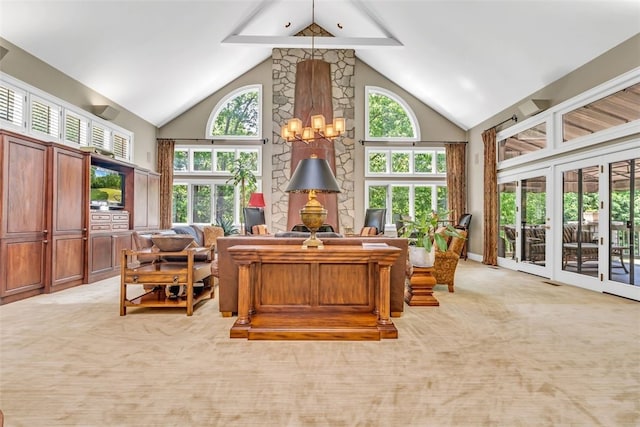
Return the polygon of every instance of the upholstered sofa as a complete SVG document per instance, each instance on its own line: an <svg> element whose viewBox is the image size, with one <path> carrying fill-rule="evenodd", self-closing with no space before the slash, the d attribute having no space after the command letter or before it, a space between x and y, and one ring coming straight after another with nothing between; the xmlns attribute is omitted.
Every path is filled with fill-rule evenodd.
<svg viewBox="0 0 640 427"><path fill-rule="evenodd" d="M222 230L207 230L197 225L187 225L183 226L177 226L167 230L155 230L135 231L132 236L133 246L134 251L152 247L151 235L160 234L166 235L175 234L183 234L192 236L194 239L194 245L200 247L211 247L215 242L217 236L223 234ZM210 253L195 254L195 261L212 261ZM145 262L146 260L143 255L138 261ZM209 231L213 232L216 235L211 237ZM210 229L216 229L220 227L206 227ZM152 256L150 259L154 259Z"/></svg>
<svg viewBox="0 0 640 427"><path fill-rule="evenodd" d="M238 268L229 255L228 248L237 245L301 245L305 237L246 236L228 236L217 239L218 260L219 308L225 318L238 312ZM360 245L364 242L373 243L383 243L400 248L402 251L391 268L390 301L391 316L400 317L404 309L404 295L408 246L408 240L403 238L369 237L354 237L340 238L319 236L325 245Z"/></svg>

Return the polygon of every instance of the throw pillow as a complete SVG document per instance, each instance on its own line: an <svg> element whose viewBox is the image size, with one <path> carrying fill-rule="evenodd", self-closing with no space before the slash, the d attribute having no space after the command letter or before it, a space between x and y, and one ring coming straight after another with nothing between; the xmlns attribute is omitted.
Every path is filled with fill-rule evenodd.
<svg viewBox="0 0 640 427"><path fill-rule="evenodd" d="M204 247L210 247L216 244L217 238L224 236L224 228L217 226L203 226L204 238Z"/></svg>

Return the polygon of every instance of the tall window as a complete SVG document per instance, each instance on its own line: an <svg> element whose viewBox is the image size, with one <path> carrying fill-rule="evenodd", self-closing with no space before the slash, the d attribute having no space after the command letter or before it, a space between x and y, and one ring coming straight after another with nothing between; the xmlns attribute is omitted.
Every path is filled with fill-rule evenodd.
<svg viewBox="0 0 640 427"><path fill-rule="evenodd" d="M443 212L447 210L446 161L444 147L420 148L414 146L412 142L420 140L420 131L416 117L413 111L401 97L383 88L366 86L366 135L371 144L365 151L365 208L387 208L386 223L391 223L400 218L408 216L414 219L426 218L432 211ZM397 142L409 142L404 146L398 146ZM385 142L392 142L397 145L393 146Z"/></svg>
<svg viewBox="0 0 640 427"><path fill-rule="evenodd" d="M262 151L261 147L253 147L241 148L226 146L205 147L201 146L177 146L174 151L173 211L172 221L175 224L212 224L224 221L239 224L241 212L240 205L241 189L226 181L231 177L230 171L233 166L233 162L238 158L249 158L258 181L256 187L246 187L245 206L251 193L257 191L261 188L261 162Z"/></svg>
<svg viewBox="0 0 640 427"><path fill-rule="evenodd" d="M365 86L366 97L365 112L366 116L365 125L365 130L368 140L389 140L414 141L419 139L419 129L416 117L412 110L402 98L390 91L379 87Z"/></svg>
<svg viewBox="0 0 640 427"><path fill-rule="evenodd" d="M216 105L211 114L207 124L206 135L208 138L215 137L219 137L227 139L237 139L241 138L248 139L261 138L262 102L262 89L261 85L249 85L232 92L225 97Z"/></svg>

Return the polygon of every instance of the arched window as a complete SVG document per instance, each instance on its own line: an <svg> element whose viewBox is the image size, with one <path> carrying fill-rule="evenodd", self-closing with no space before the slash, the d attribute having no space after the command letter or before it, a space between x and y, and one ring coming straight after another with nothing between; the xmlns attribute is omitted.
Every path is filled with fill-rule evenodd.
<svg viewBox="0 0 640 427"><path fill-rule="evenodd" d="M230 93L219 101L213 110L207 123L206 132L206 138L212 138L216 137L227 139L257 139L261 138L262 106L262 85L248 85L240 88Z"/></svg>
<svg viewBox="0 0 640 427"><path fill-rule="evenodd" d="M399 141L416 141L420 139L420 129L414 112L402 98L390 91L379 87L367 86L365 88L366 99L365 108L365 125L366 139L370 140Z"/></svg>

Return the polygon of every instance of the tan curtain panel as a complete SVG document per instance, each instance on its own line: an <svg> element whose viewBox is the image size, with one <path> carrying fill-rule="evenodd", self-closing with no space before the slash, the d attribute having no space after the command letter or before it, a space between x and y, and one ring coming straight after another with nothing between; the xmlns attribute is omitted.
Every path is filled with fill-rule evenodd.
<svg viewBox="0 0 640 427"><path fill-rule="evenodd" d="M161 174L160 179L160 225L161 229L169 229L172 225L172 202L173 180L173 168L175 140L169 139L157 139L157 171Z"/></svg>
<svg viewBox="0 0 640 427"><path fill-rule="evenodd" d="M456 223L462 214L466 213L467 188L466 183L466 144L462 143L445 144L445 148L447 175L448 201L448 205L450 212L450 219Z"/></svg>
<svg viewBox="0 0 640 427"><path fill-rule="evenodd" d="M483 264L492 265L497 265L497 223L498 219L497 186L496 142L496 131L494 127L483 132L482 137L484 144L484 225L483 260Z"/></svg>

